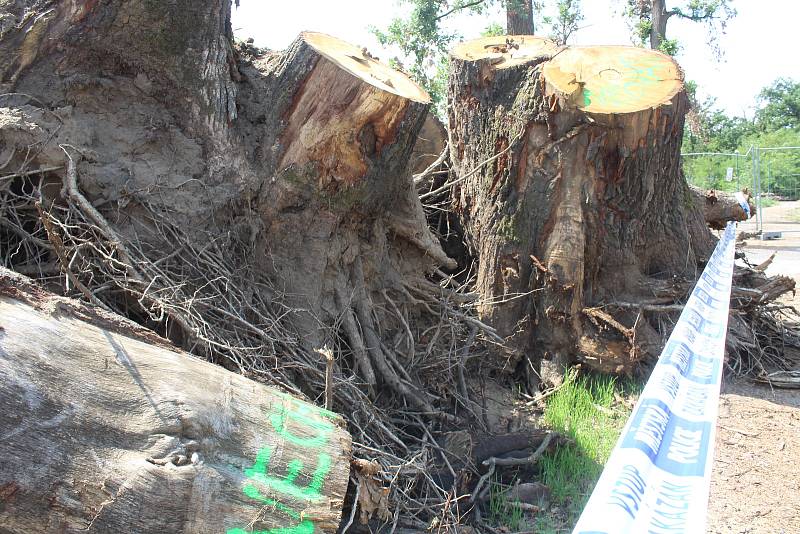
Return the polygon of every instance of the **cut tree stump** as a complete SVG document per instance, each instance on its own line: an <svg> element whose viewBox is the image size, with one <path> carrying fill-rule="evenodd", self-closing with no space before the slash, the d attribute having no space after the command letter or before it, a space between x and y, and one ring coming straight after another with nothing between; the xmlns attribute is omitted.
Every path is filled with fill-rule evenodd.
<svg viewBox="0 0 800 534"><path fill-rule="evenodd" d="M591 367L606 372L630 372L636 362L659 351L661 340L649 323L635 311L599 312L594 309L616 301L637 302L653 296L654 288L673 275L693 275L698 261L706 259L714 244L680 170L680 148L687 103L681 71L672 59L660 53L633 47L592 47L558 48L550 41L528 36L504 36L467 42L453 49L449 84L451 155L460 182L454 189L454 201L477 260L481 318L509 340L502 365L512 370L523 355L565 363L578 359Z"/></svg>
<svg viewBox="0 0 800 534"><path fill-rule="evenodd" d="M332 371L348 383L334 394L360 411L362 387L375 399L378 385L385 384L425 413L433 413L428 396L420 393L395 356L393 336L407 322L394 311L408 304L426 312L408 292L427 283L425 277L440 267L455 268L428 227L409 172L409 158L429 108L429 95L406 76L377 61L364 49L320 33L304 32L282 53L267 53L233 43L230 21L231 2L118 0L80 5L26 0L4 8L8 29L0 35L0 89L16 96L0 95L0 118L0 141L5 169L53 168L51 175L31 179L71 182L69 207L95 223L104 216L109 224L97 224L105 241L120 242L138 258L120 258L136 276L112 279L94 264L88 289L111 285L116 296L102 295L115 310L161 322L157 327L186 348L235 369L257 371L300 390L318 394L325 381L315 351L328 344L342 349ZM59 187L46 188L41 203L55 218L66 203ZM225 251L210 261L207 246ZM208 325L221 322L227 327L222 335ZM142 291L147 293L147 310L139 310ZM31 145L38 146L31 158L24 155ZM27 239L19 229L13 240Z"/></svg>
<svg viewBox="0 0 800 534"><path fill-rule="evenodd" d="M340 416L173 349L164 339L119 317L43 291L19 275L0 268L0 405L0 531L10 533L47 532L128 532L162 534L167 532L243 534L247 532L294 534L336 531L350 472L351 439Z"/></svg>
<svg viewBox="0 0 800 534"><path fill-rule="evenodd" d="M258 236L259 263L276 269L271 275L286 291L292 305L308 311L300 330L311 346L320 344L319 318L330 324L344 314L344 327L351 346L380 350L375 344L358 339L355 319L371 331L371 318L357 316L358 293L397 287L406 276L416 277L439 266L455 267L428 228L422 206L412 185L408 162L427 113L430 97L405 75L386 66L361 49L324 34L305 32L281 55L259 59L241 69L250 83L243 96L254 123L266 111L265 126L259 127L259 147L272 177L268 202L261 203L260 218L266 230ZM375 385L369 365L380 368L382 362L361 358L368 384ZM371 314L365 306L363 316ZM362 267L354 266L357 257ZM384 358L373 354L373 360Z"/></svg>
<svg viewBox="0 0 800 534"><path fill-rule="evenodd" d="M423 90L404 75L375 60L366 50L321 33L304 32L276 63L274 75L277 88L273 95L278 104L268 110L272 116L285 118L275 133L281 149L275 165L277 171L285 173L291 168L295 174L307 174L311 169L316 179L314 186L329 193L339 192L353 186L363 188L365 195L358 198L357 208L371 212L371 204L380 202L379 194L395 194L398 185L391 180L375 191L366 191L371 171L386 171L392 160L407 158L408 143L395 143L397 137L404 137L420 128L431 99ZM337 207L351 209L350 203ZM278 101L279 91L285 102Z"/></svg>

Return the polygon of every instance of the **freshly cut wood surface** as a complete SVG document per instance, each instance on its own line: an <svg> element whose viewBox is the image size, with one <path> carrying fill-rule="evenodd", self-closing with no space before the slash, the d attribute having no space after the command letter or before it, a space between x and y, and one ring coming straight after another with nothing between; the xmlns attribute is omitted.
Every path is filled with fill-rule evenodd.
<svg viewBox="0 0 800 534"><path fill-rule="evenodd" d="M281 63L287 66L275 70L283 92L292 95L291 99L278 100L287 107L280 115L276 130L280 132L280 146L284 149L277 168L281 171L294 166L292 174L304 174L312 168L317 188L328 192L360 183L367 176L369 166L381 166L380 160L395 142L405 147L404 132L399 131L404 122L409 126L426 113L430 98L425 91L403 74L374 59L365 50L325 34L304 31L284 54ZM414 136L409 136L409 145L413 143Z"/></svg>
<svg viewBox="0 0 800 534"><path fill-rule="evenodd" d="M490 60L495 69L504 69L523 64L543 55L554 54L559 48L557 44L551 40L530 35L506 35L481 38L463 42L453 48L450 54L455 58L466 61Z"/></svg>
<svg viewBox="0 0 800 534"><path fill-rule="evenodd" d="M350 471L351 439L337 415L216 366L170 349L166 341L116 316L41 291L19 275L0 269L0 448L0 531L7 533L51 532L222 533L235 534L281 528L283 533L333 532L337 528Z"/></svg>
<svg viewBox="0 0 800 534"><path fill-rule="evenodd" d="M544 65L542 73L552 92L560 93L585 112L606 114L635 112L667 104L679 92L683 90L683 73L673 59L660 52L636 47L620 46L590 46L569 48L554 56L552 60Z"/></svg>
<svg viewBox="0 0 800 534"><path fill-rule="evenodd" d="M353 75L385 91L422 103L429 103L431 99L428 93L402 73L382 63L370 55L365 48L359 48L347 42L323 33L313 32L304 32L300 35L303 40L326 58Z"/></svg>

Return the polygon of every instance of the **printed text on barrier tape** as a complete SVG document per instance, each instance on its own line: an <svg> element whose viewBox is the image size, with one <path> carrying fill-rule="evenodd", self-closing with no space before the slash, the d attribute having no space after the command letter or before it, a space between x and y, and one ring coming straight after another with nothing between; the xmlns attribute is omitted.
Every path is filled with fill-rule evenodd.
<svg viewBox="0 0 800 534"><path fill-rule="evenodd" d="M704 532L722 367L733 266L735 224L730 222L690 297L606 466L574 531L578 534L641 532L659 533Z"/></svg>

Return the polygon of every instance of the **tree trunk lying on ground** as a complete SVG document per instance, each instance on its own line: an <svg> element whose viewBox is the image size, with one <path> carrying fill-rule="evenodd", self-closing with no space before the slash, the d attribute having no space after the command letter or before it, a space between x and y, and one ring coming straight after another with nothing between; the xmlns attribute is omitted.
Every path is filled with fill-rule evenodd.
<svg viewBox="0 0 800 534"><path fill-rule="evenodd" d="M647 320L634 311L601 309L618 300L629 302L652 300L673 275L694 276L698 260L707 258L714 244L680 172L680 148L687 103L681 71L672 59L660 53L632 47L580 47L560 49L549 41L527 36L500 37L464 42L453 50L449 86L452 140L451 155L459 180L453 196L477 259L481 317L509 339L507 355L514 364L523 354L567 363L576 357L594 369L611 372L631 372L635 363L658 352L661 340Z"/></svg>
<svg viewBox="0 0 800 534"><path fill-rule="evenodd" d="M298 534L336 530L350 473L351 441L340 416L178 351L153 333L113 315L44 292L19 275L0 268L0 403L4 408L0 417L0 521L4 532L88 532L186 533L269 531Z"/></svg>
<svg viewBox="0 0 800 534"><path fill-rule="evenodd" d="M723 230L729 221L746 221L748 218L747 214L739 203L734 194L724 192L716 190L704 190L695 186L690 186L690 189L697 205L702 206L705 220L711 229ZM754 217L756 213L756 206L752 203L752 198L748 191L744 195L750 209L750 217Z"/></svg>

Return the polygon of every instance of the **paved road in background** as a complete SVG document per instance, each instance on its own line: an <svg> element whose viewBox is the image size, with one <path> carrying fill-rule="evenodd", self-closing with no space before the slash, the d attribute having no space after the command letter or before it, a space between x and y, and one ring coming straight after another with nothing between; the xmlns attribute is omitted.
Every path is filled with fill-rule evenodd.
<svg viewBox="0 0 800 534"><path fill-rule="evenodd" d="M763 209L763 230L770 232L782 232L782 239L762 241L756 238L747 239L747 245L744 249L750 262L758 264L767 259L773 252L778 251L777 256L765 273L772 275L781 274L794 277L800 287L800 200L790 202L781 202L774 206ZM738 225L739 232L756 232L756 221L752 219Z"/></svg>

